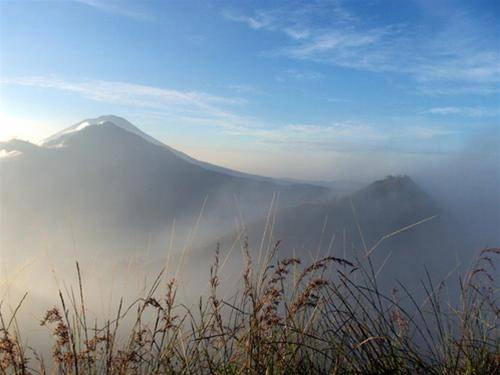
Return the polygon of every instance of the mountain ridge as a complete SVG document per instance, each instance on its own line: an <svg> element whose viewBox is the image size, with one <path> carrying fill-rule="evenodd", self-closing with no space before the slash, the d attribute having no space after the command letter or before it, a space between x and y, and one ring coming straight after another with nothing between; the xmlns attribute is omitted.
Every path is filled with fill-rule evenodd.
<svg viewBox="0 0 500 375"><path fill-rule="evenodd" d="M41 141L42 147L62 147L61 143L56 142L66 136L81 130L89 126L104 126L112 124L123 130L127 131L140 137L154 144L165 148L184 160L212 171L231 175L237 177L257 179L263 181L284 185L303 184L319 186L329 188L328 184L318 184L313 182L283 178L277 178L253 174L232 169L220 166L194 158L160 141L144 132L124 118L114 115L104 115L96 118L92 118L81 121L50 136Z"/></svg>

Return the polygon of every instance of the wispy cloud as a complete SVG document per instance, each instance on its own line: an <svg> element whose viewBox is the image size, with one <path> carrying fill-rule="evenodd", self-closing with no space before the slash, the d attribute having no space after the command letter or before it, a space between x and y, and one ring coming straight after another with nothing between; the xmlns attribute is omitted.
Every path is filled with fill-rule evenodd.
<svg viewBox="0 0 500 375"><path fill-rule="evenodd" d="M259 88L253 85L247 84L232 84L227 87L227 88L239 94L263 94L264 92Z"/></svg>
<svg viewBox="0 0 500 375"><path fill-rule="evenodd" d="M396 129L378 126L357 121L350 121L316 124L276 124L254 117L238 113L242 102L238 99L218 96L198 91L183 91L131 83L94 80L70 81L50 76L43 77L3 78L0 82L5 85L19 85L57 90L100 102L139 108L149 111L153 117L167 119L181 125L218 128L226 135L245 138L257 143L270 143L313 150L319 147L335 150L348 150L369 148L374 149L384 149L389 144L395 141L422 141L454 134L449 130L441 127L411 126Z"/></svg>
<svg viewBox="0 0 500 375"><path fill-rule="evenodd" d="M344 98L336 97L328 97L324 99L326 100L324 101L331 103L347 103L352 102L352 100Z"/></svg>
<svg viewBox="0 0 500 375"><path fill-rule="evenodd" d="M230 10L224 10L222 13L223 16L228 19L234 21L241 22L245 23L249 27L253 29L270 28L272 24L272 18L267 15L266 13L262 12L257 13L255 16L248 16L237 13Z"/></svg>
<svg viewBox="0 0 500 375"><path fill-rule="evenodd" d="M148 3L144 2L117 0L72 0L78 3L84 4L91 7L103 12L120 15L142 21L149 21L154 19L153 14L147 11L144 5Z"/></svg>
<svg viewBox="0 0 500 375"><path fill-rule="evenodd" d="M398 129L390 129L354 121L346 121L329 124L291 124L270 128L251 128L232 130L231 134L255 138L258 142L276 145L284 145L297 148L314 150L349 151L385 150L392 144L396 142L421 142L442 137L453 136L455 132L444 127L410 126ZM404 152L414 152L413 148L409 147Z"/></svg>
<svg viewBox="0 0 500 375"><path fill-rule="evenodd" d="M422 114L441 115L452 115L470 117L500 117L500 110L497 108L475 107L459 107L449 106L447 107L439 107L431 108L427 110L422 112Z"/></svg>
<svg viewBox="0 0 500 375"><path fill-rule="evenodd" d="M284 7L268 10L258 10L250 15L227 11L223 13L224 17L235 22L242 22L252 29L285 34L288 38L288 42L282 46L264 53L271 56L284 56L292 59L309 61L336 66L376 72L406 74L415 80L419 92L436 95L465 94L491 94L499 91L500 77L500 54L493 21L476 19L460 9L450 9L446 15L442 15L438 27L421 28L420 23L378 24L372 23L369 17L355 14L338 0L333 2L313 2L307 7Z"/></svg>
<svg viewBox="0 0 500 375"><path fill-rule="evenodd" d="M304 82L307 81L316 81L320 80L325 77L323 73L311 70L290 69L286 69L276 75L276 80L279 82L286 82L292 80Z"/></svg>
<svg viewBox="0 0 500 375"><path fill-rule="evenodd" d="M253 122L251 118L240 116L231 111L230 107L242 104L244 100L237 98L222 97L198 91L183 91L131 83L96 80L88 80L70 81L51 76L34 76L36 77L4 78L0 81L4 84L27 86L53 89L78 95L85 98L100 102L136 107L167 110L174 115L189 118L203 118L209 125L230 128L236 128L243 125L248 126Z"/></svg>
<svg viewBox="0 0 500 375"><path fill-rule="evenodd" d="M200 107L206 107L214 103L234 104L240 102L236 99L223 97L206 94L208 93L194 91L184 91L161 88L131 83L97 80L68 81L63 79L52 76L30 76L32 77L12 78L3 78L1 83L8 84L13 84L46 88L52 88L80 94L85 97L90 99L121 104L143 106L155 106L169 104L178 104L189 103L194 104Z"/></svg>

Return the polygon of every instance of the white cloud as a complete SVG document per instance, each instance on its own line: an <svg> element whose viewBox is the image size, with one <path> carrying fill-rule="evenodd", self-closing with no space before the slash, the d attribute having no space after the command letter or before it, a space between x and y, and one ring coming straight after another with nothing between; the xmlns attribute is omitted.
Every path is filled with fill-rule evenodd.
<svg viewBox="0 0 500 375"><path fill-rule="evenodd" d="M438 107L432 108L422 112L423 114L440 115L453 115L469 117L496 117L500 116L500 110L491 108L481 107L459 107L450 106L446 107Z"/></svg>
<svg viewBox="0 0 500 375"><path fill-rule="evenodd" d="M385 149L393 143L427 141L434 138L453 135L454 131L438 126L408 126L401 128L387 128L356 122L349 121L324 125L310 124L291 124L269 128L243 128L230 131L230 134L255 138L259 142L298 147L304 149L318 150L318 148L340 151L345 151ZM409 149L405 151L411 152L413 150Z"/></svg>
<svg viewBox="0 0 500 375"><path fill-rule="evenodd" d="M490 94L499 92L500 76L500 52L498 48L498 40L492 32L496 27L490 23L475 19L459 9L449 9L446 15L442 15L438 27L423 29L417 24L391 24L371 26L370 19L362 19L348 11L339 1L333 2L316 2L304 7L285 7L269 10L260 10L248 15L232 12L229 17L225 12L225 17L230 20L244 23L253 29L281 33L288 36L289 42L273 51L264 51L267 56L284 56L292 59L313 61L318 63L377 72L389 72L408 75L414 79L419 92L436 95L469 94Z"/></svg>
<svg viewBox="0 0 500 375"><path fill-rule="evenodd" d="M347 103L352 102L352 100L344 98L336 97L328 97L324 99L326 100L324 101L331 103Z"/></svg>
<svg viewBox="0 0 500 375"><path fill-rule="evenodd" d="M225 9L222 13L223 16L228 19L234 21L241 22L245 23L249 27L253 29L258 29L265 28L271 26L273 21L271 17L269 17L266 13L262 13L258 14L254 17L242 15Z"/></svg>
<svg viewBox="0 0 500 375"><path fill-rule="evenodd" d="M439 137L452 135L455 134L452 130L445 128L437 126L412 126L402 131L402 135L407 138L419 141L428 140Z"/></svg>
<svg viewBox="0 0 500 375"><path fill-rule="evenodd" d="M324 74L316 71L308 70L290 69L286 69L276 75L276 80L279 82L285 82L289 80L304 81L316 81L324 78Z"/></svg>
<svg viewBox="0 0 500 375"><path fill-rule="evenodd" d="M233 84L228 86L228 90L229 89L239 94L263 94L264 92L260 89L254 86L255 85L245 84Z"/></svg>
<svg viewBox="0 0 500 375"><path fill-rule="evenodd" d="M208 107L213 104L236 104L242 102L237 99L210 95L203 92L193 91L184 91L160 88L137 84L121 82L97 80L69 81L51 76L30 76L32 77L12 78L6 78L2 79L2 83L47 88L52 88L79 94L87 98L99 101L110 102L120 104L143 106L153 106L169 104L184 104L188 103L201 107Z"/></svg>
<svg viewBox="0 0 500 375"><path fill-rule="evenodd" d="M133 1L106 0L74 0L72 1L86 5L103 12L120 15L131 18L141 21L149 21L153 19L153 15L145 9L143 5L147 3L144 2Z"/></svg>
<svg viewBox="0 0 500 375"><path fill-rule="evenodd" d="M54 77L34 76L36 77L10 78L3 78L0 82L7 84L54 89L78 95L95 101L135 107L166 110L172 115L196 118L200 117L205 118L213 126L232 128L244 125L247 126L252 123L251 119L239 116L226 108L244 103L242 99L217 96L197 91L183 91L130 83L96 80L69 81Z"/></svg>

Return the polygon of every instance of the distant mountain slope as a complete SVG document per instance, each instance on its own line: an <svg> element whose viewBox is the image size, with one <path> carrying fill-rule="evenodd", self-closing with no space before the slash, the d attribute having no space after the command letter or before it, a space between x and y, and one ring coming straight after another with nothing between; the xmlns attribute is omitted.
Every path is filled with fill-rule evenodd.
<svg viewBox="0 0 500 375"><path fill-rule="evenodd" d="M244 214L253 219L263 214L274 193L279 192L283 206L292 206L303 202L325 198L331 194L331 190L315 185L282 183L267 179L220 172L205 167L147 135L125 120L114 116L83 121L48 138L39 146L16 140L0 144L4 157L0 158L1 178L1 214L10 219L2 221L3 240L15 243L22 236L28 238L35 233L37 238L53 238L69 232L68 223L81 233L79 241L92 239L101 244L118 243L122 246L143 245L147 236L166 230L175 218L179 226L194 222L205 200L205 213L211 217L210 231L229 225L235 217L235 196Z"/></svg>
<svg viewBox="0 0 500 375"><path fill-rule="evenodd" d="M281 240L280 257L296 256L306 261L330 254L351 259L357 256L363 259L365 252L365 245L368 250L384 236L408 228L400 233L383 241L372 254L374 263L377 268L384 264L383 272L379 277L385 285L395 286L395 280L411 280L413 286L424 274L424 264L433 274L443 277L456 266L458 253L463 260L464 248L460 243L460 231L451 217L424 191L409 176L391 176L373 183L356 193L319 204L310 203L278 211L272 221L272 229L266 226L267 222L263 220L247 225L244 231L221 238L218 242L226 249L246 237L256 253L260 246L264 233L266 233L264 243L272 244ZM200 251L212 254L215 244Z"/></svg>
<svg viewBox="0 0 500 375"><path fill-rule="evenodd" d="M385 179L374 182L367 187L352 194L319 203L306 203L295 207L279 209L274 219L274 236L295 247L309 249L316 248L320 238L346 231L350 238L358 237L358 224L362 229L366 241L373 241L385 234L430 217L443 214L442 210L427 193L422 190L407 176L389 176ZM246 229L254 234L258 234L264 222L256 222Z"/></svg>

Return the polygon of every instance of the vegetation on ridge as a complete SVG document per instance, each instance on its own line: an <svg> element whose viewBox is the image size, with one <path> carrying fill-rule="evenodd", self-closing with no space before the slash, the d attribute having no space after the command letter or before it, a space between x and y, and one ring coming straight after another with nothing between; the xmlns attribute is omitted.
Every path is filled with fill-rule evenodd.
<svg viewBox="0 0 500 375"><path fill-rule="evenodd" d="M218 248L210 271L209 293L206 298L200 297L197 306L188 306L176 300L176 279L164 280L163 273L158 276L147 294L128 307L120 303L115 319L98 326L89 322L82 285L82 275L77 263L79 291L65 296L61 291L59 306L48 309L40 324L48 328L53 341L52 360L45 360L32 348L24 346L15 318L22 301L10 317L1 314L0 347L0 370L2 374L145 374L192 373L230 374L335 373L376 373L477 374L496 373L500 370L498 324L499 312L492 273L494 256L500 254L500 248L487 248L481 252L475 265L461 280L461 298L456 307L441 297L443 284L434 285L430 277L422 284L428 294L425 303L420 305L402 284L389 297L378 291L375 273L370 261L354 261L328 256L304 266L298 258L279 259L279 242L269 248L260 261L252 258L247 242L243 246L246 261L241 277L241 285L229 299L220 295L220 253ZM120 324L135 311L136 315L125 336L119 334ZM411 306L399 302L403 297L411 301ZM166 282L166 292L160 292L162 282Z"/></svg>

